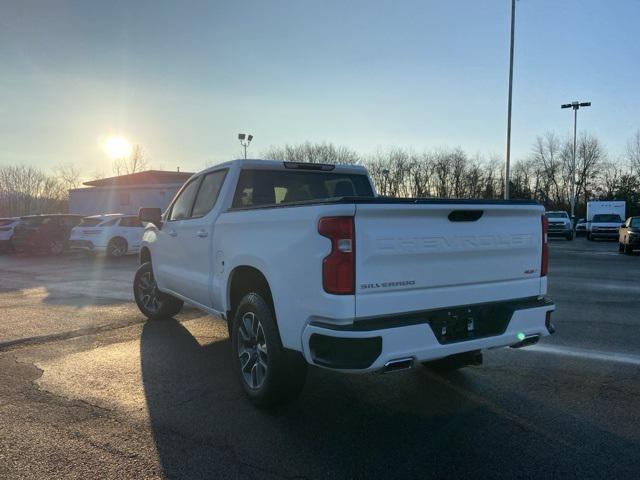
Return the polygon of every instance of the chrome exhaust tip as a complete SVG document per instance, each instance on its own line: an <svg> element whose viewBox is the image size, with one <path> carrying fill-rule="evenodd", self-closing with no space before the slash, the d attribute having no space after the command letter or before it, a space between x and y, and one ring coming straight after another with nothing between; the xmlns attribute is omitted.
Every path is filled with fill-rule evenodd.
<svg viewBox="0 0 640 480"><path fill-rule="evenodd" d="M413 367L414 359L413 357L408 357L406 358L396 359L386 362L382 370L382 373L388 373L405 370L409 369Z"/></svg>
<svg viewBox="0 0 640 480"><path fill-rule="evenodd" d="M535 335L526 336L523 340L515 344L511 345L510 344L510 348L520 348L536 344L539 340L540 339L540 335L539 334L535 334Z"/></svg>

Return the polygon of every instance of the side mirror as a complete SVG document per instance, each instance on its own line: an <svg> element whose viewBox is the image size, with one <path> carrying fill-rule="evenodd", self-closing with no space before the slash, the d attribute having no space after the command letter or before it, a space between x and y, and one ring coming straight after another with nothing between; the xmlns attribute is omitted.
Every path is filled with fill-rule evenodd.
<svg viewBox="0 0 640 480"><path fill-rule="evenodd" d="M154 224L159 229L162 224L162 212L160 208L143 208L145 207L139 209L139 213L138 216L140 221L144 223L150 223Z"/></svg>

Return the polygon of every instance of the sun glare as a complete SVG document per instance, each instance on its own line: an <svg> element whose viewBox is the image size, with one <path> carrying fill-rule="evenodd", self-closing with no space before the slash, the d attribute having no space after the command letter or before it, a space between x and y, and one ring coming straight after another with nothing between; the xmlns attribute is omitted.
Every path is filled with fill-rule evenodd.
<svg viewBox="0 0 640 480"><path fill-rule="evenodd" d="M104 143L103 148L106 154L115 159L128 157L131 153L132 149L131 145L127 139L123 137L117 136L108 138Z"/></svg>

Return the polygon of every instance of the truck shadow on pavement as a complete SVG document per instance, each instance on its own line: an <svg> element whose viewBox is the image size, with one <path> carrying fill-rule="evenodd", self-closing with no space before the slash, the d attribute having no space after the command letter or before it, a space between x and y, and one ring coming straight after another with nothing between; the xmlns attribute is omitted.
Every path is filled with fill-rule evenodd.
<svg viewBox="0 0 640 480"><path fill-rule="evenodd" d="M141 348L142 378L151 427L163 472L167 478L444 478L475 477L541 478L547 476L592 478L601 476L605 470L611 474L628 472L629 464L620 461L620 456L637 450L638 446L576 418L557 420L557 429L541 428L503 407L497 407L475 391L467 371L443 377L434 375L420 368L401 374L349 376L311 368L302 396L292 404L277 411L267 412L256 409L245 399L232 368L230 342L226 340L201 345L183 325L173 320L146 323L142 333ZM535 412L535 416L558 417L557 413L515 392L509 392L519 407L514 410ZM603 448L612 448L611 455L603 455Z"/></svg>

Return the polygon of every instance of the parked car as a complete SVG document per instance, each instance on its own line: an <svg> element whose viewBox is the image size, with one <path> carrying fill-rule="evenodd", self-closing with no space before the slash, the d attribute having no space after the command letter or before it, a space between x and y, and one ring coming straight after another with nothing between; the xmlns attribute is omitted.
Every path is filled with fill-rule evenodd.
<svg viewBox="0 0 640 480"><path fill-rule="evenodd" d="M576 238L577 237L586 235L587 231L587 223L585 218L579 218L576 224L575 231Z"/></svg>
<svg viewBox="0 0 640 480"><path fill-rule="evenodd" d="M631 254L634 249L640 249L640 216L636 216L634 217L629 217L619 230L619 252L627 254Z"/></svg>
<svg viewBox="0 0 640 480"><path fill-rule="evenodd" d="M20 217L10 217L6 218L0 218L0 251L7 252L13 251L13 245L12 241L13 237L13 231L16 226L20 221Z"/></svg>
<svg viewBox="0 0 640 480"><path fill-rule="evenodd" d="M137 216L118 214L111 214L107 215L99 215L86 217L82 219L81 223L72 230L70 238L70 245L71 249L77 249L95 253L105 253L111 257L120 257L132 253L137 253L139 249L144 227Z"/></svg>
<svg viewBox="0 0 640 480"><path fill-rule="evenodd" d="M239 159L212 167L191 177L178 193L163 216L159 209L140 209L140 220L151 223L144 232L140 253L140 265L133 282L134 298L141 312L151 320L175 316L186 302L228 320L236 374L246 394L256 405L272 405L292 399L303 386L307 364L349 373L402 370L420 363L438 361L437 366L451 368L480 363L484 348L528 346L554 331L550 316L555 307L547 297L547 223L542 205L530 201L377 198L366 169L360 166L328 165Z"/></svg>
<svg viewBox="0 0 640 480"><path fill-rule="evenodd" d="M54 255L58 255L64 252L68 247L69 236L72 228L80 223L82 216L78 215L62 214L51 214L47 215L36 215L21 217L20 221L15 227L12 243L16 251L30 253L36 253L40 252Z"/></svg>
<svg viewBox="0 0 640 480"><path fill-rule="evenodd" d="M6 218L0 218L0 251L12 251L13 247L12 240L15 226L19 223L20 219L19 217L10 217Z"/></svg>
<svg viewBox="0 0 640 480"><path fill-rule="evenodd" d="M618 238L619 234L619 229L623 221L618 214L597 214L593 216L591 221L588 226L587 238L588 240L603 239L608 239L612 240Z"/></svg>
<svg viewBox="0 0 640 480"><path fill-rule="evenodd" d="M555 236L563 236L567 241L573 240L573 228L568 214L564 211L549 211L544 213L548 221L548 234L550 237Z"/></svg>

